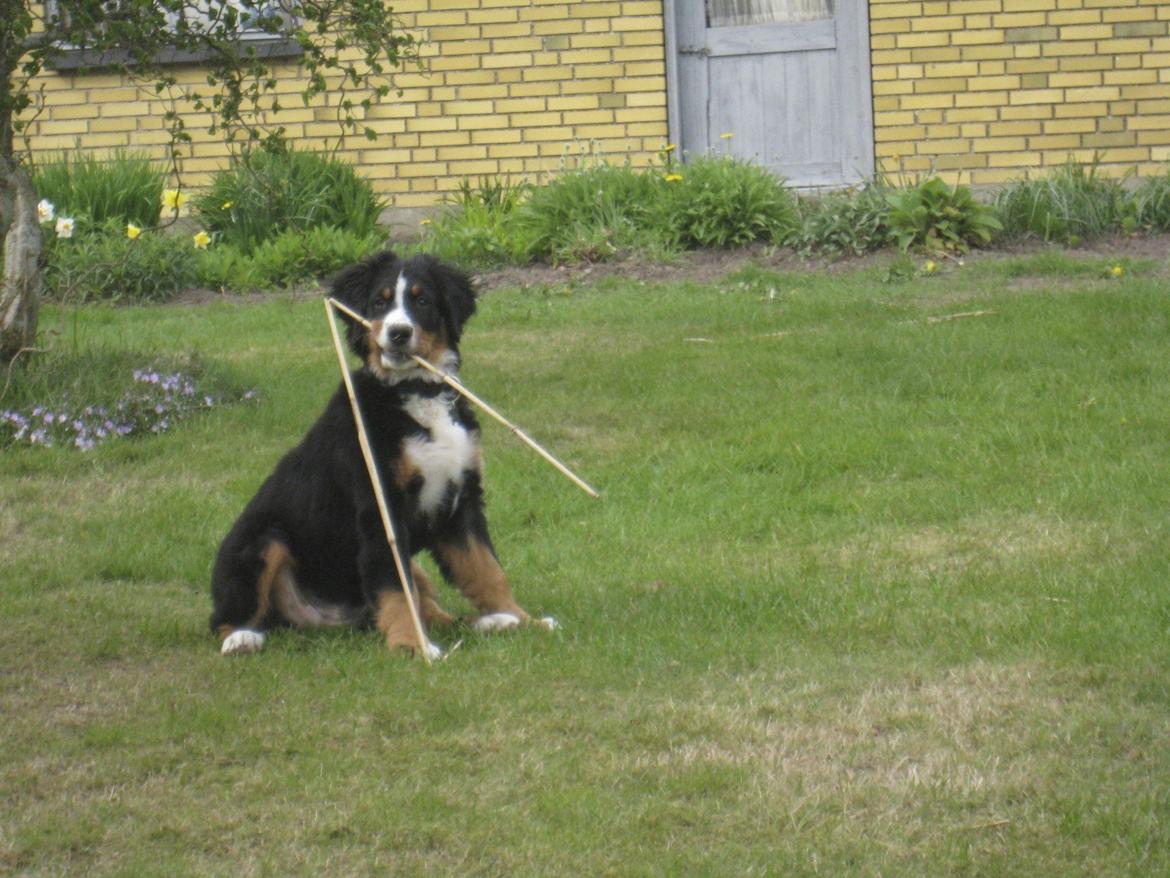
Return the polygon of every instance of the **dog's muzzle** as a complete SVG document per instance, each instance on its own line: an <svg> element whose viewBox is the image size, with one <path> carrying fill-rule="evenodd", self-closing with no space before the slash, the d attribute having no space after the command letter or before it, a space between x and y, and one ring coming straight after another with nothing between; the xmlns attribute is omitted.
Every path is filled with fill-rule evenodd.
<svg viewBox="0 0 1170 878"><path fill-rule="evenodd" d="M391 369L401 369L413 365L412 356L415 352L414 348L415 332L414 327L409 324L396 323L382 326L377 337L378 346L381 352L381 360L383 367Z"/></svg>

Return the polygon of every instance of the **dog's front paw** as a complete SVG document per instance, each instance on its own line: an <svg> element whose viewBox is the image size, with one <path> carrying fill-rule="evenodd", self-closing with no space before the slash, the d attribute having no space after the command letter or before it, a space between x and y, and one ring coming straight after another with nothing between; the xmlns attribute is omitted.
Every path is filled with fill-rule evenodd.
<svg viewBox="0 0 1170 878"><path fill-rule="evenodd" d="M266 637L263 632L247 629L237 629L224 639L221 648L221 655L230 655L254 653L260 651L264 645Z"/></svg>
<svg viewBox="0 0 1170 878"><path fill-rule="evenodd" d="M561 627L560 624L556 618L550 616L547 616L532 620L532 624L548 631L553 631L557 630Z"/></svg>
<svg viewBox="0 0 1170 878"><path fill-rule="evenodd" d="M472 629L480 633L495 633L515 629L520 625L521 621L520 617L514 614L506 612L498 612L483 615L472 623Z"/></svg>

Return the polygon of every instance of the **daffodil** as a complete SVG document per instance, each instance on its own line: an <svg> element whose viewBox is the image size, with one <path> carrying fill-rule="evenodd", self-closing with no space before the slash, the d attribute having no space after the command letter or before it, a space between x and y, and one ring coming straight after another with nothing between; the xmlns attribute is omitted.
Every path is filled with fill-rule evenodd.
<svg viewBox="0 0 1170 878"><path fill-rule="evenodd" d="M681 181L684 177L680 174L676 173L672 173L664 176L664 180L667 182L672 183Z"/></svg>
<svg viewBox="0 0 1170 878"><path fill-rule="evenodd" d="M141 235L142 229L133 223L128 223L126 229L127 237L132 240L136 239Z"/></svg>
<svg viewBox="0 0 1170 878"><path fill-rule="evenodd" d="M230 210L234 205L233 201L228 200L221 205L221 209L225 211Z"/></svg>
<svg viewBox="0 0 1170 878"><path fill-rule="evenodd" d="M41 223L51 222L54 218L55 214L55 208L52 202L47 199L42 199L37 206L38 221Z"/></svg>
<svg viewBox="0 0 1170 878"><path fill-rule="evenodd" d="M420 226L427 226L431 225L432 221L433 220L425 218L420 221Z"/></svg>
<svg viewBox="0 0 1170 878"><path fill-rule="evenodd" d="M666 144L662 149L662 153L670 153L676 150L676 144Z"/></svg>
<svg viewBox="0 0 1170 878"><path fill-rule="evenodd" d="M194 246L198 249L206 249L212 240L209 235L205 230L201 230L193 236L193 240Z"/></svg>
<svg viewBox="0 0 1170 878"><path fill-rule="evenodd" d="M1123 276L1125 272L1124 267L1119 264L1113 265L1110 270L1110 275L1115 278L1119 278Z"/></svg>
<svg viewBox="0 0 1170 878"><path fill-rule="evenodd" d="M161 199L161 203L164 208L176 210L177 211L182 208L188 197L179 190L164 190Z"/></svg>
<svg viewBox="0 0 1170 878"><path fill-rule="evenodd" d="M60 238L71 238L74 230L74 218L61 217L57 219L55 229L56 235Z"/></svg>
<svg viewBox="0 0 1170 878"><path fill-rule="evenodd" d="M931 274L935 273L938 269L937 264L932 260L928 260L924 265L924 269L926 273Z"/></svg>

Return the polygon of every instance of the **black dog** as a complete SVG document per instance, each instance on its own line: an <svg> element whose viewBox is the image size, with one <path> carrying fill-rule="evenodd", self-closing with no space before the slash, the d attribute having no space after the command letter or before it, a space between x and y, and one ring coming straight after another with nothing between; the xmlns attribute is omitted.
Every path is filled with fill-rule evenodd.
<svg viewBox="0 0 1170 878"><path fill-rule="evenodd" d="M458 344L463 327L475 310L475 294L467 275L428 256L402 260L386 251L342 272L333 284L333 296L372 323L368 330L348 318L348 343L365 365L351 374L404 559L423 549L431 551L445 577L460 589L482 615L472 624L481 631L514 628L529 617L515 601L490 541L484 511L478 425L466 402L410 358L419 356L451 373L459 365ZM263 646L266 629L276 625L376 625L392 648L414 649L418 642L363 459L347 394L340 387L302 442L279 462L223 541L213 571L211 629L221 637L223 654L257 651ZM425 625L452 621L435 603L433 588L413 561L408 571ZM440 648L428 642L428 651L437 656Z"/></svg>

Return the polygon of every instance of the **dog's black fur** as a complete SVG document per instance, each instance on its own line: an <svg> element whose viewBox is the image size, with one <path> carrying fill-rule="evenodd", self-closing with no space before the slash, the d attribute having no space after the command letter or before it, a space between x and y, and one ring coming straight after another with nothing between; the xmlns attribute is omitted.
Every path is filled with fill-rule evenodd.
<svg viewBox="0 0 1170 878"><path fill-rule="evenodd" d="M386 251L342 272L334 282L332 296L372 322L369 331L347 317L349 346L365 363L351 374L404 560L420 550L431 550L443 572L485 616L497 619L487 628L510 627L528 618L514 600L493 550L484 513L477 421L465 401L409 359L412 352L450 371L458 366L458 345L465 323L476 311L475 293L467 275L426 255L403 260ZM402 590L359 444L349 399L342 385L299 445L286 454L246 507L222 543L213 569L211 629L220 636L224 653L258 650L266 628L278 625L376 624L392 647L413 648L419 643L405 611ZM414 580L426 624L451 621L435 602L433 589L417 565L411 564L408 578Z"/></svg>

